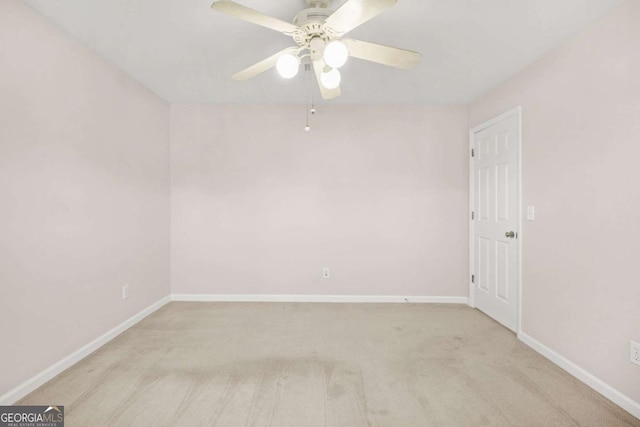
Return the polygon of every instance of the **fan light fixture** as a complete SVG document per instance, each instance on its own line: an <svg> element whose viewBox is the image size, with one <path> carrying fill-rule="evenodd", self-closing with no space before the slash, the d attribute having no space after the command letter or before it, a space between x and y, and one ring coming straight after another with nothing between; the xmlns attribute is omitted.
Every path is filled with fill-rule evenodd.
<svg viewBox="0 0 640 427"><path fill-rule="evenodd" d="M334 68L327 72L323 72L320 78L322 86L329 90L337 88L340 84L341 80L341 75L338 70Z"/></svg>
<svg viewBox="0 0 640 427"><path fill-rule="evenodd" d="M326 64L333 68L339 68L343 66L346 62L349 56L348 50L345 44L338 40L334 40L327 44L325 48L323 57Z"/></svg>
<svg viewBox="0 0 640 427"><path fill-rule="evenodd" d="M276 68L280 76L286 79L294 78L298 73L300 61L298 57L290 53L286 53L279 57L276 64Z"/></svg>

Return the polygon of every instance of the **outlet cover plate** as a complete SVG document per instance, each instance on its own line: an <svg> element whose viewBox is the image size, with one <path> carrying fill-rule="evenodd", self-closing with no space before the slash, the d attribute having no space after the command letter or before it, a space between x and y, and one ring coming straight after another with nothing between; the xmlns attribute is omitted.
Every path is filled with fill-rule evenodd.
<svg viewBox="0 0 640 427"><path fill-rule="evenodd" d="M128 298L129 296L129 284L125 284L122 288L122 298L123 300Z"/></svg>
<svg viewBox="0 0 640 427"><path fill-rule="evenodd" d="M632 341L630 343L630 360L631 362L640 366L640 343L639 343Z"/></svg>

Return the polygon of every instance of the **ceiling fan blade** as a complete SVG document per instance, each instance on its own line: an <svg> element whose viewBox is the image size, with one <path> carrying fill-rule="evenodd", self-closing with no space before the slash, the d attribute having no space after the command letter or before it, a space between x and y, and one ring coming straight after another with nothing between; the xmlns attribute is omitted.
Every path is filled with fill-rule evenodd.
<svg viewBox="0 0 640 427"><path fill-rule="evenodd" d="M344 39L343 41L347 46L350 56L361 59L385 65L407 70L414 68L421 60L422 55L416 52L382 45L353 39Z"/></svg>
<svg viewBox="0 0 640 427"><path fill-rule="evenodd" d="M325 24L332 29L340 34L344 34L361 25L379 14L390 7L397 3L397 0L347 0L345 3L326 19Z"/></svg>
<svg viewBox="0 0 640 427"><path fill-rule="evenodd" d="M277 61L280 56L286 53L291 53L296 54L300 49L295 47L291 47L283 50L241 71L233 75L231 79L242 81L250 79L276 66Z"/></svg>
<svg viewBox="0 0 640 427"><path fill-rule="evenodd" d="M326 100L335 98L341 95L341 91L339 86L334 89L328 89L323 86L321 82L321 75L325 67L324 61L320 60L315 60L313 64L317 82L319 87L322 98Z"/></svg>
<svg viewBox="0 0 640 427"><path fill-rule="evenodd" d="M215 10L240 19L249 22L286 34L293 34L298 28L297 26L267 15L229 0L220 0L213 3L211 7Z"/></svg>

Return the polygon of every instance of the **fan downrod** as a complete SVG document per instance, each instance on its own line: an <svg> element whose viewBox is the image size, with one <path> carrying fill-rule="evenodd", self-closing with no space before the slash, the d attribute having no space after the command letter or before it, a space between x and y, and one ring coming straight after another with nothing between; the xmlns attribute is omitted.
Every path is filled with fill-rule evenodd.
<svg viewBox="0 0 640 427"><path fill-rule="evenodd" d="M331 0L305 0L305 1L309 8L317 8L326 9L330 6Z"/></svg>

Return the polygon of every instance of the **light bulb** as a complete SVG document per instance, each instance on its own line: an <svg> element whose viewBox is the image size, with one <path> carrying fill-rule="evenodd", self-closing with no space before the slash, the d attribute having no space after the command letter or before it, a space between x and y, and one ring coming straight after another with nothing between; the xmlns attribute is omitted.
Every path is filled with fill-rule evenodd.
<svg viewBox="0 0 640 427"><path fill-rule="evenodd" d="M309 132L311 128L310 127L309 125L306 125L304 129L306 131L304 132Z"/></svg>
<svg viewBox="0 0 640 427"><path fill-rule="evenodd" d="M281 77L288 79L292 78L297 75L299 68L299 58L293 54L287 53L279 57L276 64L276 68Z"/></svg>
<svg viewBox="0 0 640 427"><path fill-rule="evenodd" d="M323 72L320 79L323 87L327 89L333 89L337 88L340 84L341 80L341 76L340 72L336 69L332 69L327 72Z"/></svg>
<svg viewBox="0 0 640 427"><path fill-rule="evenodd" d="M335 40L327 44L325 48L323 57L326 64L333 68L339 68L343 66L346 62L348 58L349 54L346 46L342 41Z"/></svg>

